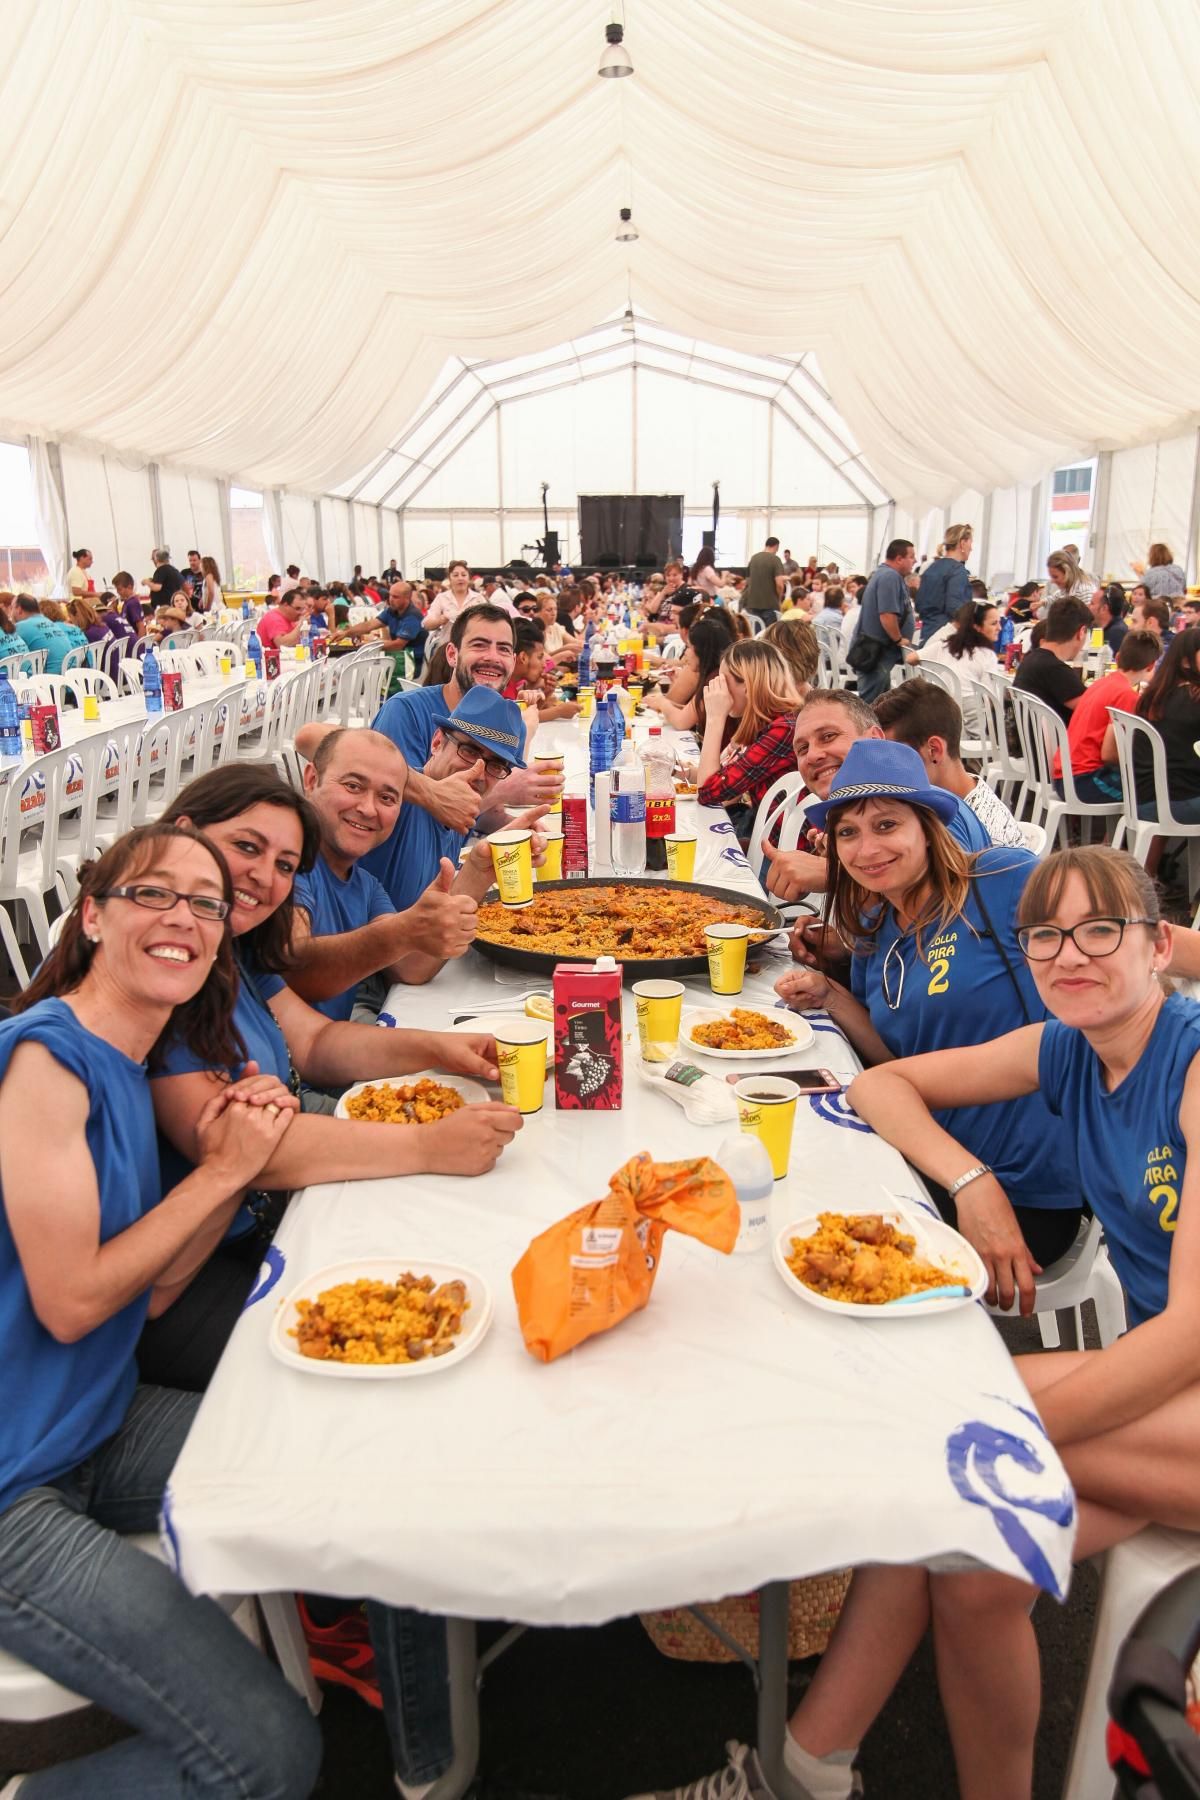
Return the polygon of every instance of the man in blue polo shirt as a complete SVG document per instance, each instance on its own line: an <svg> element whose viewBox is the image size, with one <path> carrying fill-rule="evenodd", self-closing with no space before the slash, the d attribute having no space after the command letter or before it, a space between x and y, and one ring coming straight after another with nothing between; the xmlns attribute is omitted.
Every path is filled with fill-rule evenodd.
<svg viewBox="0 0 1200 1800"><path fill-rule="evenodd" d="M457 887L452 863L435 864L409 906L399 911L360 859L389 839L401 811L406 769L391 741L374 731L339 729L323 739L305 773L305 791L321 822L321 852L312 870L295 881L296 921L293 934L294 967L289 971L289 984L319 1010L337 1021L351 1018L358 984L373 975L416 984L431 980L447 960L461 956L473 941L476 898Z"/></svg>
<svg viewBox="0 0 1200 1800"><path fill-rule="evenodd" d="M910 540L896 539L888 544L885 561L873 572L863 592L857 627L846 657L857 672L859 698L870 703L890 685L891 671L902 662L910 647L916 622L907 583L915 562L915 549Z"/></svg>
<svg viewBox="0 0 1200 1800"><path fill-rule="evenodd" d="M371 620L342 628L336 634L338 639L352 641L363 639L383 627L388 637L376 647L389 654L401 653L406 649L412 650L415 674L419 676L423 662L425 641L422 616L413 599L412 585L398 576L390 585L387 602Z"/></svg>

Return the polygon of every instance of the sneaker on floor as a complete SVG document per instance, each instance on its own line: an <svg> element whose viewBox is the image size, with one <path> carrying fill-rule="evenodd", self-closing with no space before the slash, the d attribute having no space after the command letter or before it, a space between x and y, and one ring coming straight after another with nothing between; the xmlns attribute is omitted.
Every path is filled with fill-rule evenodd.
<svg viewBox="0 0 1200 1800"><path fill-rule="evenodd" d="M731 1740L727 1745L727 1762L725 1766L707 1776L673 1790L662 1790L633 1797L632 1800L776 1800L774 1792L768 1785L756 1750ZM852 1797L862 1796L864 1791L860 1774L854 1770L850 1792ZM800 1785L793 1780L793 1786L798 1789Z"/></svg>
<svg viewBox="0 0 1200 1800"><path fill-rule="evenodd" d="M365 1616L359 1607L331 1625L319 1625L312 1619L302 1596L297 1596L297 1607L308 1650L311 1671L319 1682L347 1687L373 1708L382 1709L382 1698L376 1671L376 1660Z"/></svg>
<svg viewBox="0 0 1200 1800"><path fill-rule="evenodd" d="M673 1790L659 1790L653 1793L636 1796L631 1800L776 1800L763 1775L757 1752L746 1745L731 1740L727 1745L727 1762L722 1768L704 1777Z"/></svg>

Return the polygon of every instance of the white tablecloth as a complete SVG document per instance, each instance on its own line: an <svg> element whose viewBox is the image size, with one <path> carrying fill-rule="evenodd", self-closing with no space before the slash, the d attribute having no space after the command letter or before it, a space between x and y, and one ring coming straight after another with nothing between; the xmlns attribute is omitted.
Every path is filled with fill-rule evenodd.
<svg viewBox="0 0 1200 1800"><path fill-rule="evenodd" d="M933 1320L843 1321L808 1306L785 1288L768 1252L726 1258L669 1233L651 1302L641 1313L548 1366L533 1360L521 1339L509 1274L534 1234L606 1188L610 1172L643 1148L664 1159L715 1153L728 1127L699 1128L636 1076L630 1048L620 1113L556 1113L551 1094L487 1177L382 1179L308 1189L290 1207L172 1477L164 1520L186 1580L196 1592L307 1590L384 1599L454 1616L587 1625L643 1609L703 1600L866 1560L952 1565L965 1558L1065 1591L1075 1524L1069 1484L994 1326L978 1305ZM470 1358L429 1378L351 1383L281 1366L267 1347L269 1324L283 1297L324 1266L383 1255L419 1268L423 1258L463 1262L491 1283L496 1313L488 1338ZM819 1207L854 1210L924 1195L900 1158L853 1115L840 1095L800 1102L790 1171L773 1195L772 1231ZM394 988L385 1013L400 1024L444 1028L455 1014L531 984L471 953L424 988ZM753 889L750 872L730 859L721 815L705 816L698 875ZM852 1076L855 1056L827 1015L815 1014L816 1044L804 1060ZM747 980L747 997L769 1005L773 968ZM637 1044L631 997L626 993L627 1044ZM712 1003L702 981L688 983L691 998Z"/></svg>

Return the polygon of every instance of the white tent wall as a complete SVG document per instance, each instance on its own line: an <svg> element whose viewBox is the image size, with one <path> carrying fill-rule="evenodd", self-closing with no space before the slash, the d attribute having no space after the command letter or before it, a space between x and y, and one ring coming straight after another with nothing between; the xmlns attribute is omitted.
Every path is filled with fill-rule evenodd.
<svg viewBox="0 0 1200 1800"><path fill-rule="evenodd" d="M315 502L313 496L283 491L280 496L280 508L283 533L284 567L293 562L305 573L317 572L318 559Z"/></svg>
<svg viewBox="0 0 1200 1800"><path fill-rule="evenodd" d="M380 537L378 508L361 502L354 502L351 507L353 534L353 552L352 563L360 564L365 574L376 573L383 563L380 557Z"/></svg>
<svg viewBox="0 0 1200 1800"><path fill-rule="evenodd" d="M1150 542L1165 542L1192 579L1197 571L1197 514L1200 495L1200 434L1192 433L1117 452L1101 460L1095 562L1096 572L1128 579L1132 561L1144 562Z"/></svg>
<svg viewBox="0 0 1200 1800"><path fill-rule="evenodd" d="M386 567L391 561L395 561L399 567L403 570L402 545L399 516L393 508L382 506L379 510L382 551L382 566Z"/></svg>
<svg viewBox="0 0 1200 1800"><path fill-rule="evenodd" d="M321 566L319 572L322 580L349 579L355 558L351 553L350 520L350 505L344 500L323 496L319 502L321 529Z"/></svg>
<svg viewBox="0 0 1200 1800"><path fill-rule="evenodd" d="M158 477L163 541L176 559L182 559L192 547L216 559L224 580L232 586L232 570L226 568L224 560L225 518L221 484L212 476L192 475L162 465L158 471ZM149 551L147 547L136 564L125 564L126 569L137 578L149 569Z"/></svg>
<svg viewBox="0 0 1200 1800"><path fill-rule="evenodd" d="M150 475L145 463L135 466L119 458L68 444L60 447L65 506L72 548L89 547L99 574L106 584L115 571L126 568L139 579L151 568L151 551L157 543Z"/></svg>

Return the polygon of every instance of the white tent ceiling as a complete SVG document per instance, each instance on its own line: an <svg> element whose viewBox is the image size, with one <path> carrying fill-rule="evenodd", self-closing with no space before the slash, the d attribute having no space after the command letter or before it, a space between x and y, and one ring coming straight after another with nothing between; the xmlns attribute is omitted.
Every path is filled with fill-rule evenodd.
<svg viewBox="0 0 1200 1800"><path fill-rule="evenodd" d="M1200 222L1193 177L1200 160L1200 14L1191 0L627 0L625 33L637 73L621 82L596 79L608 0L8 0L0 19L0 101L8 130L0 218L0 428L93 443L270 487L343 489L399 439L449 355L495 359L539 350L584 332L627 300L685 334L758 355L809 346L875 474L904 503L1020 482L1069 455L1182 432L1200 409ZM632 204L639 242L613 242L620 205Z"/></svg>

